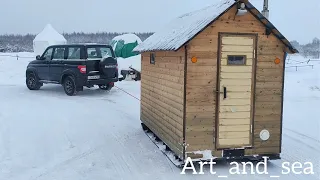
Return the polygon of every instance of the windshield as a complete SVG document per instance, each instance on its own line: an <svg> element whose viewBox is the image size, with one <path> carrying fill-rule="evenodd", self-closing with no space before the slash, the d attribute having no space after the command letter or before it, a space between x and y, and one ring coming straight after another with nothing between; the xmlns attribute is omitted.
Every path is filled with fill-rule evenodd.
<svg viewBox="0 0 320 180"><path fill-rule="evenodd" d="M106 46L90 46L92 47L87 47L87 52L88 58L86 59L90 60L94 60L108 57L115 57L111 48Z"/></svg>

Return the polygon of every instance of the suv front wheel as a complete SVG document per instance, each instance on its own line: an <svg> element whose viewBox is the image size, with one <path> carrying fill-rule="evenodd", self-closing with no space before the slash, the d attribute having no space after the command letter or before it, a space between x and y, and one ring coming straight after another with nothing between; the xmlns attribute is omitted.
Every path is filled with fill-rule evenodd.
<svg viewBox="0 0 320 180"><path fill-rule="evenodd" d="M37 77L34 73L28 73L26 77L26 84L29 90L39 90L42 85L39 81Z"/></svg>
<svg viewBox="0 0 320 180"><path fill-rule="evenodd" d="M69 76L65 78L63 82L63 84L64 90L67 95L72 96L76 94L77 94L77 92L75 80L72 76Z"/></svg>

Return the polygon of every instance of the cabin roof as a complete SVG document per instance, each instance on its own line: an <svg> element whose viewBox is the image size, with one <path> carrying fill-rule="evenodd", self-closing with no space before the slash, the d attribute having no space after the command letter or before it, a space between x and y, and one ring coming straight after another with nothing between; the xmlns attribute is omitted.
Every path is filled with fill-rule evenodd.
<svg viewBox="0 0 320 180"><path fill-rule="evenodd" d="M166 50L170 51L174 50L175 51L179 49L188 42L201 32L209 25L212 23L236 4L239 0L221 0L217 3L202 9L182 15L173 20L168 24L157 32L156 32L135 48L134 51L142 52L151 51L159 51ZM260 11L255 8L251 3L246 0L244 2L248 11L250 12L261 22L280 40L285 44L292 53L298 53L297 49L294 48L290 43L275 27L271 22L262 15Z"/></svg>

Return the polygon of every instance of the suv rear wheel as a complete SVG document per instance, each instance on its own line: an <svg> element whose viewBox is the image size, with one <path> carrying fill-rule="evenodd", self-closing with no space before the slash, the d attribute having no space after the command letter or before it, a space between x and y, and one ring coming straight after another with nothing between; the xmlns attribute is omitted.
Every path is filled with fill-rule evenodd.
<svg viewBox="0 0 320 180"><path fill-rule="evenodd" d="M63 84L64 90L67 95L72 96L76 94L77 94L77 92L75 80L72 76L68 76L64 79Z"/></svg>
<svg viewBox="0 0 320 180"><path fill-rule="evenodd" d="M39 90L42 85L39 81L37 77L34 73L28 73L26 77L26 84L29 90Z"/></svg>

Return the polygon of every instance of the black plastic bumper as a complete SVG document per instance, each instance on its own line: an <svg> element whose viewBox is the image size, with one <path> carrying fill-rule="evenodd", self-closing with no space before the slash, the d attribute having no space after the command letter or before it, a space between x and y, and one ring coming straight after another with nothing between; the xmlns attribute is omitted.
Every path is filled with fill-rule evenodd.
<svg viewBox="0 0 320 180"><path fill-rule="evenodd" d="M113 78L111 79L103 79L91 80L87 80L86 85L88 86L99 85L103 85L108 84L113 82L117 82L118 80L118 78Z"/></svg>

